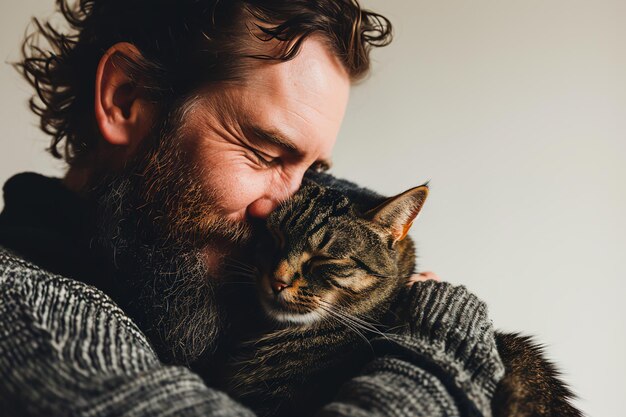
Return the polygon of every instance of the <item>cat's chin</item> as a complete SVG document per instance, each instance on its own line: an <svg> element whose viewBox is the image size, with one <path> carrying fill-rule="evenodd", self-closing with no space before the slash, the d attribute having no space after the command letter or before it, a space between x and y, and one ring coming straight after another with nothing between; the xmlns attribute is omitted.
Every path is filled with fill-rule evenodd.
<svg viewBox="0 0 626 417"><path fill-rule="evenodd" d="M262 298L261 303L265 312L269 318L283 325L311 326L323 320L324 316L323 311L315 310L309 312L303 313L288 311L285 309L275 305L270 301Z"/></svg>

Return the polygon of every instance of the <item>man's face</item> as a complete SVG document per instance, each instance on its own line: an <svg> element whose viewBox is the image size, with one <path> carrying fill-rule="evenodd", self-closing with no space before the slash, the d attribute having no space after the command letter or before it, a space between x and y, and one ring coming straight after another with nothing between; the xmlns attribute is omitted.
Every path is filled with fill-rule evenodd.
<svg viewBox="0 0 626 417"><path fill-rule="evenodd" d="M190 163L200 168L199 180L214 196L220 215L231 221L244 222L252 218L266 218L275 207L298 189L305 171L314 164L330 164L331 153L343 118L349 95L350 80L342 65L319 39L313 38L305 42L299 55L293 60L277 64L262 63L247 76L243 82L208 88L202 92L204 99L189 112L185 121L184 140ZM215 256L220 247L207 252L207 262L219 269Z"/></svg>
<svg viewBox="0 0 626 417"><path fill-rule="evenodd" d="M310 39L304 44L300 54L293 60L278 64L261 63L242 83L207 89L205 105L189 113L187 138L194 163L206 168L205 185L216 192L224 215L233 220L243 221L247 216L265 218L279 203L298 189L304 172L313 164L329 161L345 110L349 93L349 77L339 62L318 39Z"/></svg>
<svg viewBox="0 0 626 417"><path fill-rule="evenodd" d="M157 145L136 156L138 161L111 182L104 182L99 190L101 211L101 240L113 250L119 263L139 288L146 321L152 325L157 321L163 328L155 329L168 345L178 347L187 356L196 356L210 344L216 328L215 283L221 281L224 262L245 239L252 219L264 219L281 202L297 190L307 169L317 163L328 163L348 101L350 79L342 65L319 39L309 38L303 44L300 53L291 61L276 63L259 60L243 81L204 88L170 123L164 136L154 138Z"/></svg>

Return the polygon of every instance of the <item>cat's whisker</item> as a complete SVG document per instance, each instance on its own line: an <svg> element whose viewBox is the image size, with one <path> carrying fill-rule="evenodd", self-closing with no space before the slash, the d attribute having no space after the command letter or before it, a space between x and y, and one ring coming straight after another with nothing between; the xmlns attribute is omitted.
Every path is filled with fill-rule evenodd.
<svg viewBox="0 0 626 417"><path fill-rule="evenodd" d="M361 329L365 331L381 335L386 337L384 334L370 324L361 320L354 316L342 311L335 308L330 304L327 304L325 310L334 313L334 315L340 318L344 321L349 323L356 327Z"/></svg>
<svg viewBox="0 0 626 417"><path fill-rule="evenodd" d="M403 324L405 325L399 325L391 327L388 330L393 332L394 331L407 328L408 326L408 324Z"/></svg>
<svg viewBox="0 0 626 417"><path fill-rule="evenodd" d="M369 328L374 331L379 331L375 324L367 321L362 318L359 317L351 314L343 310L337 306L330 303L324 300L320 299L320 303L323 303L331 307L335 311L346 316L359 323Z"/></svg>
<svg viewBox="0 0 626 417"><path fill-rule="evenodd" d="M230 257L226 256L228 257L225 257L225 260L228 261L244 266L248 267L252 269L257 269L257 267L251 264L249 264L236 258Z"/></svg>
<svg viewBox="0 0 626 417"><path fill-rule="evenodd" d="M257 275L251 273L246 271L236 271L232 270L234 271L225 271L224 274L225 277L233 276L236 277L240 277L251 278L252 281L255 281L257 279Z"/></svg>
<svg viewBox="0 0 626 417"><path fill-rule="evenodd" d="M252 277L256 277L259 275L255 272L246 270L234 267L227 267L224 272L224 274L239 274Z"/></svg>
<svg viewBox="0 0 626 417"><path fill-rule="evenodd" d="M243 281L251 284L252 285L257 285L256 281L254 277L242 275L240 274L228 274L230 275L225 275L223 280L219 281L223 283L228 282L234 282Z"/></svg>
<svg viewBox="0 0 626 417"><path fill-rule="evenodd" d="M341 316L331 309L323 305L319 305L321 309L329 314L331 318L334 318L337 323L343 325L351 330L360 337L371 347L371 343L367 338L358 328L355 324Z"/></svg>
<svg viewBox="0 0 626 417"><path fill-rule="evenodd" d="M332 310L333 313L340 317L344 320L364 330L369 332L374 333L388 339L387 335L381 331L372 324L356 316L350 314L337 308L331 304L323 300L319 300L321 305L326 306L325 311Z"/></svg>
<svg viewBox="0 0 626 417"><path fill-rule="evenodd" d="M379 331L379 330L376 326L376 324L381 324L379 323L373 323L368 321L364 319L346 312L338 308L339 312L340 312L348 316L355 321L360 323L372 329L372 330Z"/></svg>
<svg viewBox="0 0 626 417"><path fill-rule="evenodd" d="M366 331L380 335L385 336L385 335L376 329L374 329L368 326L366 326L354 320L353 317L344 315L338 312L335 312L342 317L342 319L353 324L355 326Z"/></svg>
<svg viewBox="0 0 626 417"><path fill-rule="evenodd" d="M226 266L235 267L255 273L258 273L259 271L257 267L246 263L234 258L227 258L229 257L225 258L224 263Z"/></svg>
<svg viewBox="0 0 626 417"><path fill-rule="evenodd" d="M233 271L243 272L249 274L257 274L258 272L259 271L254 271L235 265L225 265L225 268L226 272Z"/></svg>

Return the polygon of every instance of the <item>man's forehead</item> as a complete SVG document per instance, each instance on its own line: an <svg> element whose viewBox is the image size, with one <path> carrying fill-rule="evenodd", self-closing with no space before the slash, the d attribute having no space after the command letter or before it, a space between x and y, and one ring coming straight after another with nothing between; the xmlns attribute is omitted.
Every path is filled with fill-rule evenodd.
<svg viewBox="0 0 626 417"><path fill-rule="evenodd" d="M283 62L256 60L243 79L219 85L208 86L202 95L212 104L205 109L217 110L224 122L237 127L243 134L262 139L267 143L275 145L292 154L315 154L317 159L326 160L330 163L331 152L342 122L349 95L350 79L342 65L327 48L326 43L317 38L313 37L304 41L299 54L292 60Z"/></svg>
<svg viewBox="0 0 626 417"><path fill-rule="evenodd" d="M307 136L312 139L318 136L329 137L336 137L344 115L349 95L350 79L342 65L321 40L314 38L306 40L302 46L300 54L290 61L261 66L252 72L245 82L246 96L254 118L260 119L259 123L264 123L268 129L273 128L282 133L281 137L287 137L298 143L297 136Z"/></svg>
<svg viewBox="0 0 626 417"><path fill-rule="evenodd" d="M325 40L320 36L311 36L303 41L298 54L292 60L282 61L270 61L251 58L250 70L246 80L254 84L259 83L292 87L304 83L310 87L316 87L320 89L333 85L348 90L351 81L350 77L344 66Z"/></svg>

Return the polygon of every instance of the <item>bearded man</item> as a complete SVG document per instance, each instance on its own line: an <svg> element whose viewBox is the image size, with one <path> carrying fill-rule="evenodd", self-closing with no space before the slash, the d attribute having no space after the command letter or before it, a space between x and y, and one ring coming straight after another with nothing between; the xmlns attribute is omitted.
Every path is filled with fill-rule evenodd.
<svg viewBox="0 0 626 417"><path fill-rule="evenodd" d="M73 31L66 34L39 20L24 44L24 60L17 65L37 92L30 104L44 131L52 136L51 153L68 161L68 172L62 180L29 173L17 175L4 184L5 207L0 217L0 405L5 415L249 416L252 412L208 385L186 366L215 347L220 334L220 299L214 296L224 274L224 265L247 255L258 224L279 204L297 191L307 169L327 169L349 96L350 85L368 73L370 48L385 45L391 40L391 26L385 17L361 8L355 0L81 0L76 6L60 0L56 3ZM381 415L408 416L490 415L489 400L503 371L484 304L463 288L428 280L414 285L404 301L411 313L410 331L389 336L376 345L376 359L338 393L334 402L319 410L319 415Z"/></svg>

